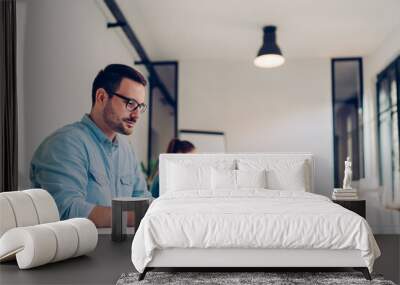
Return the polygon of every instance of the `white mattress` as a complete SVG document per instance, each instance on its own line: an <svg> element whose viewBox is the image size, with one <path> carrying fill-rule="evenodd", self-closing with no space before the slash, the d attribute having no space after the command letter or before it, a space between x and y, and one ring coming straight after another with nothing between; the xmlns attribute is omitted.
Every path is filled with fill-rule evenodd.
<svg viewBox="0 0 400 285"><path fill-rule="evenodd" d="M146 214L139 227L132 244L132 262L138 271L142 272L152 259L156 249L180 248L211 248L298 249L339 249L359 250L366 265L371 272L374 260L381 254L366 220L358 215L335 204L325 197L320 195L305 192L253 189L242 189L238 191L225 191L209 193L196 191L168 192L154 201Z"/></svg>

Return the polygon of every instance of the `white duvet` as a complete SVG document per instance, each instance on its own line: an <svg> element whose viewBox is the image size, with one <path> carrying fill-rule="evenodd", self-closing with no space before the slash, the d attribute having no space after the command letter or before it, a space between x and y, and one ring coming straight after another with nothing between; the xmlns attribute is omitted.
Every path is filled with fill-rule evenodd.
<svg viewBox="0 0 400 285"><path fill-rule="evenodd" d="M341 207L323 196L304 192L254 189L211 192L187 191L167 193L154 201L141 222L132 244L132 261L136 269L141 273L152 258L155 249L176 248L259 248L344 249L359 249L367 267L372 272L374 260L380 255L380 251L373 236L370 228L365 219L354 213Z"/></svg>

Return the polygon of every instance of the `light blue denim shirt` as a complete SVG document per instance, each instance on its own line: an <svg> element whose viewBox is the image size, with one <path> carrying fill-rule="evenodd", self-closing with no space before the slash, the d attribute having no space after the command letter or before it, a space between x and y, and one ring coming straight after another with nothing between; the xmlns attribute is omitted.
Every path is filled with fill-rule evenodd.
<svg viewBox="0 0 400 285"><path fill-rule="evenodd" d="M118 135L113 142L99 129L89 116L85 115L81 121L63 127L45 139L36 151L31 162L30 176L33 187L46 189L54 198L59 210L61 219L65 219L77 217L87 217L95 205L110 206L113 197L126 197L151 196L149 192L132 147L124 136Z"/></svg>

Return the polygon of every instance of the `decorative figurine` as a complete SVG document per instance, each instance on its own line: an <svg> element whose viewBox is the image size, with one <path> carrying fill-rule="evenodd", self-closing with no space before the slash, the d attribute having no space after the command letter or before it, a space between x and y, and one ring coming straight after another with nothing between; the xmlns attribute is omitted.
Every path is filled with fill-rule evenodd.
<svg viewBox="0 0 400 285"><path fill-rule="evenodd" d="M352 179L352 163L349 156L346 160L345 163L344 179L343 182L343 189L352 189L351 185Z"/></svg>

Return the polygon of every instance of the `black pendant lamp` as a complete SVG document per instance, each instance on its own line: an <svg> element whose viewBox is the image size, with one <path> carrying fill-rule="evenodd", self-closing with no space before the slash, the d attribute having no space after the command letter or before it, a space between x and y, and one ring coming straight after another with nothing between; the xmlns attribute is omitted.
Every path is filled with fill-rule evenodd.
<svg viewBox="0 0 400 285"><path fill-rule="evenodd" d="M271 68L279 66L283 64L285 60L279 47L276 42L276 26L265 26L263 29L264 34L263 39L263 44L259 51L257 56L254 60L255 66L263 68Z"/></svg>

